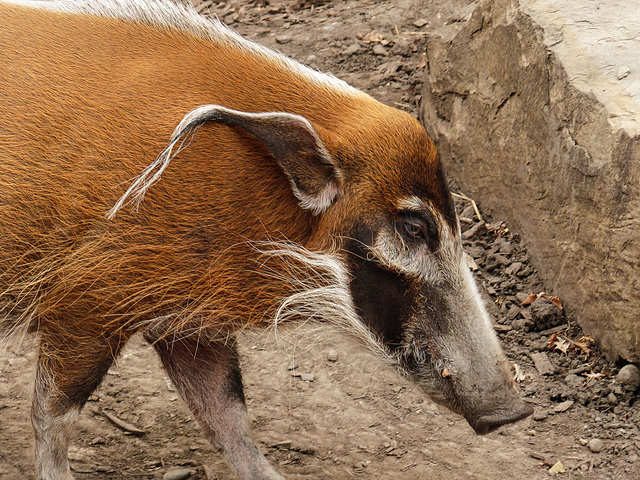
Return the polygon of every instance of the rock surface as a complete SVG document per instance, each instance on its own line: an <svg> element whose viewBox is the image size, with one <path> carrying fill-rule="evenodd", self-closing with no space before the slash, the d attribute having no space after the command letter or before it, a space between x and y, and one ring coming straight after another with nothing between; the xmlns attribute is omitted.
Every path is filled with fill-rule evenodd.
<svg viewBox="0 0 640 480"><path fill-rule="evenodd" d="M427 45L427 69L423 100L423 119L447 168L465 193L492 210L503 212L509 222L521 233L538 270L587 332L598 341L610 358L640 362L639 286L640 238L640 127L640 59L634 52L640 51L640 16L629 11L640 7L617 0L608 3L535 0L486 0L469 4L472 14L463 10L459 21L445 24L429 37ZM622 8L629 14L618 15Z"/></svg>
<svg viewBox="0 0 640 480"><path fill-rule="evenodd" d="M618 382L634 390L640 388L640 369L634 365L629 364L622 367L617 377Z"/></svg>

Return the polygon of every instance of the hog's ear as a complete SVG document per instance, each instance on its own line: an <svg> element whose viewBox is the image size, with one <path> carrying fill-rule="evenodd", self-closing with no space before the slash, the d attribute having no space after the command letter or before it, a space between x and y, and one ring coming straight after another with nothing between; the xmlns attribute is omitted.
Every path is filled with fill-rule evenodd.
<svg viewBox="0 0 640 480"><path fill-rule="evenodd" d="M188 137L194 135L198 128L209 121L220 122L241 127L261 141L271 153L282 168L290 181L293 192L299 200L302 207L318 214L328 209L342 192L342 174L327 151L314 128L304 117L283 112L257 113L240 112L216 105L203 105L188 113L173 132L170 143L157 159L144 170L107 214L107 218L113 219L118 211L129 202L140 203L149 187L159 180L164 170L185 145ZM175 144L179 145L174 153Z"/></svg>
<svg viewBox="0 0 640 480"><path fill-rule="evenodd" d="M261 141L271 153L286 174L291 184L293 192L299 200L302 207L318 214L329 208L342 191L342 185L340 172L327 151L313 126L303 117L285 112L249 113L236 111L214 106L209 107L203 114L210 120L216 120L241 127Z"/></svg>
<svg viewBox="0 0 640 480"><path fill-rule="evenodd" d="M290 181L294 195L298 198L302 207L318 214L328 209L342 192L342 178L339 170L310 122L301 116L283 112L251 113L232 110L216 105L204 105L195 109L184 117L174 132L168 149L172 149L179 140L189 134L193 135L198 128L208 121L220 122L241 127L263 143L281 167ZM167 164L176 153L166 160Z"/></svg>

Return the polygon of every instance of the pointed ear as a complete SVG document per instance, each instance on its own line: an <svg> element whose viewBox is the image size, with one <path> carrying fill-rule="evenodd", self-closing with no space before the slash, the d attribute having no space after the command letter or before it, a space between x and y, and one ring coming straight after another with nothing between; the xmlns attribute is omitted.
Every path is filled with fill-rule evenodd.
<svg viewBox="0 0 640 480"><path fill-rule="evenodd" d="M328 209L342 192L342 178L339 170L311 124L304 117L283 112L257 113L248 113L231 110L220 107L216 107L205 115L218 118L209 118L242 127L261 141L274 157L289 179L294 194L299 200L302 207L318 214Z"/></svg>
<svg viewBox="0 0 640 480"><path fill-rule="evenodd" d="M108 213L107 217L112 219L121 207L131 201L139 203L150 186L160 179L163 171L184 146L185 138L196 133L198 128L209 121L221 122L243 128L263 143L281 167L290 181L294 195L298 198L302 207L318 214L326 211L343 192L341 172L323 145L315 129L304 117L284 112L254 113L240 112L216 105L203 105L189 112L175 129L169 144L156 160L145 169ZM177 143L179 145L176 152L172 152Z"/></svg>

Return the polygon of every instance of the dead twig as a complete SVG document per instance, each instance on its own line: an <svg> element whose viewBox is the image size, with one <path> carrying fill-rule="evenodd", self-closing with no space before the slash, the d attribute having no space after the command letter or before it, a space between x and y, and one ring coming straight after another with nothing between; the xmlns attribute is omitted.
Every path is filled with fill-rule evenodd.
<svg viewBox="0 0 640 480"><path fill-rule="evenodd" d="M401 471L404 472L418 465L416 464L418 463L413 463L411 464L404 466L406 467L401 468Z"/></svg>
<svg viewBox="0 0 640 480"><path fill-rule="evenodd" d="M572 340L568 337L560 333L556 334L562 338L573 346L579 348L582 354L589 355L591 351L588 346L594 343L590 336L586 335L582 337L577 341Z"/></svg>
<svg viewBox="0 0 640 480"><path fill-rule="evenodd" d="M134 435L144 435L146 432L131 424L104 410L101 410L100 413L106 418L119 428Z"/></svg>
<svg viewBox="0 0 640 480"><path fill-rule="evenodd" d="M474 200L461 193L452 193L452 196L461 199L465 201L470 202L479 221L483 223L483 219L480 213L476 203Z"/></svg>

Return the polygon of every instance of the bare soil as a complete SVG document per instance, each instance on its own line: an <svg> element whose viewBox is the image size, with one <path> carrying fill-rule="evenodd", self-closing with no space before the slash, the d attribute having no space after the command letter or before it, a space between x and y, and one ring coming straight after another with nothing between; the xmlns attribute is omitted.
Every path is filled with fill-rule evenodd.
<svg viewBox="0 0 640 480"><path fill-rule="evenodd" d="M255 438L271 462L289 479L524 479L546 479L562 463L560 478L607 479L640 479L640 407L634 387L623 384L616 375L620 366L609 363L599 355L597 346L584 344L589 353L568 345L556 332L575 342L583 337L573 316L542 299L529 306L519 305L528 294L548 291L529 262L524 242L501 221L499 212L481 211L482 223L467 201L459 200L466 250L478 267L476 272L508 356L517 364L521 373L518 387L526 401L537 409L533 417L483 437L476 436L463 419L434 404L410 383L352 341L341 337L337 332L307 325L273 336L248 332L241 335L240 343L248 406ZM244 35L321 70L328 70L382 101L417 115L425 63L423 55L425 35L441 23L460 21L474 2L459 0L410 1L231 1L226 2L194 1L205 14L216 15ZM168 471L179 468L191 471L190 479L235 479L221 455L203 439L200 429L168 381L153 351L141 338L135 338L83 411L70 453L77 480L162 478ZM0 480L34 479L29 409L34 357L33 338L0 352ZM548 358L552 371L542 376L531 361L534 354ZM145 431L136 436L113 424L104 412Z"/></svg>

